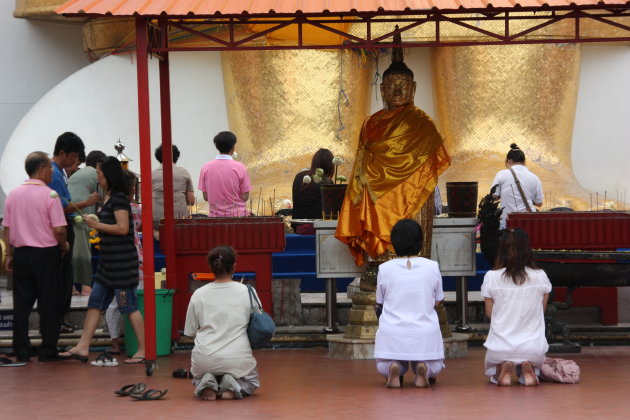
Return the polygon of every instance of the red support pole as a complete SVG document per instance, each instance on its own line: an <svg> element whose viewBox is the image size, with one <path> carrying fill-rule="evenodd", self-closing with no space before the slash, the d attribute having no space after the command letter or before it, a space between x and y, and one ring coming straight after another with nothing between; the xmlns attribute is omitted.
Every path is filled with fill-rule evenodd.
<svg viewBox="0 0 630 420"><path fill-rule="evenodd" d="M166 282L169 289L176 289L176 268L174 226L174 200L173 177L173 165L168 163L173 162L172 154L172 136L170 90L169 53L163 52L159 64L160 98L162 143L164 201L164 226L163 233L165 237L160 240L165 244L164 248L166 259ZM160 30L160 43L162 47L168 47L168 25L165 17L161 17L159 22ZM177 328L177 311L173 310L172 339L179 339L179 332Z"/></svg>
<svg viewBox="0 0 630 420"><path fill-rule="evenodd" d="M147 22L144 17L136 17L136 51L137 67L138 111L140 151L140 164L142 209L143 243L144 298L144 319L146 350L146 359L153 362L156 358L156 322L155 299L154 248L152 230L152 193L151 170L150 117L149 90Z"/></svg>

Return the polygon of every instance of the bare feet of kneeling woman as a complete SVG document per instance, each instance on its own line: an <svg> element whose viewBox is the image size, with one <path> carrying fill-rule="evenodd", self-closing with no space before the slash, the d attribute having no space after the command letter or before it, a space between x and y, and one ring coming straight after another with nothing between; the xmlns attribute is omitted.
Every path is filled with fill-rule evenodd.
<svg viewBox="0 0 630 420"><path fill-rule="evenodd" d="M230 400L235 399L235 396L234 392L230 391L223 391L221 395L221 399L226 400Z"/></svg>
<svg viewBox="0 0 630 420"><path fill-rule="evenodd" d="M512 382L512 377L514 373L514 363L507 361L501 364L497 369L496 375L499 386L510 386Z"/></svg>
<svg viewBox="0 0 630 420"><path fill-rule="evenodd" d="M389 367L388 374L387 383L386 388L400 388L401 384L400 383L400 375L401 367L398 362L392 362Z"/></svg>
<svg viewBox="0 0 630 420"><path fill-rule="evenodd" d="M416 366L416 374L414 386L418 388L429 388L429 381L427 375L427 365L423 362L419 362Z"/></svg>
<svg viewBox="0 0 630 420"><path fill-rule="evenodd" d="M209 401L213 401L217 399L217 395L216 391L208 387L209 388L206 388L200 393L199 398L202 400Z"/></svg>
<svg viewBox="0 0 630 420"><path fill-rule="evenodd" d="M524 381L524 386L537 386L539 383L538 379L534 371L533 365L529 362L523 362L521 365L522 374Z"/></svg>

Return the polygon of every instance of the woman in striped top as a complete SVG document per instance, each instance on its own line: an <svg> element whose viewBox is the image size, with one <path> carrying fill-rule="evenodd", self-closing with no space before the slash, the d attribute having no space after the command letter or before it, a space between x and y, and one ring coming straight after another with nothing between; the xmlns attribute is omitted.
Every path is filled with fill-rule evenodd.
<svg viewBox="0 0 630 420"><path fill-rule="evenodd" d="M98 220L89 216L84 216L84 222L90 227L99 231L100 240L100 257L93 288L88 303L88 309L81 338L78 344L60 356L86 361L89 353L89 344L99 321L101 312L106 310L115 297L122 316L127 314L138 340L138 351L124 362L128 364L144 362L145 350L143 320L137 306L136 288L139 282L139 265L137 252L134 243L134 228L127 186L120 163L115 157L109 156L97 165L98 182L106 192L103 206L99 213Z"/></svg>

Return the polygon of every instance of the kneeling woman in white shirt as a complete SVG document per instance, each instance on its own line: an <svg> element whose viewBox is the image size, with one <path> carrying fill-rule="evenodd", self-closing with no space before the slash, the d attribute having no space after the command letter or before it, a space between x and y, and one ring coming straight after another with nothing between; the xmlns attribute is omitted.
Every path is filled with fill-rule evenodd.
<svg viewBox="0 0 630 420"><path fill-rule="evenodd" d="M401 378L410 367L415 374L415 387L427 388L444 367L444 347L435 306L443 300L442 279L437 262L417 256L423 245L423 234L420 225L413 220L405 219L396 223L391 232L391 238L397 257L380 265L377 278L376 304L383 307L375 340L375 354L377 371L386 378L388 388L400 388Z"/></svg>
<svg viewBox="0 0 630 420"><path fill-rule="evenodd" d="M549 347L545 335L544 312L552 286L544 270L537 269L532 259L528 234L520 229L508 229L502 235L494 271L487 271L481 289L481 293L485 300L486 315L491 319L490 330L484 345L487 349L485 361L485 372L493 383L504 386L510 386L515 370L520 382L528 387L538 385L538 375Z"/></svg>
<svg viewBox="0 0 630 420"><path fill-rule="evenodd" d="M208 253L207 261L215 277L215 281L198 289L193 293L188 307L185 326L185 336L194 337L194 346L191 356L191 369L196 396L203 400L228 399L240 399L244 396L252 394L260 386L256 364L246 331L250 320L251 305L247 287L243 284L232 280L236 262L236 251L230 246L217 246Z"/></svg>

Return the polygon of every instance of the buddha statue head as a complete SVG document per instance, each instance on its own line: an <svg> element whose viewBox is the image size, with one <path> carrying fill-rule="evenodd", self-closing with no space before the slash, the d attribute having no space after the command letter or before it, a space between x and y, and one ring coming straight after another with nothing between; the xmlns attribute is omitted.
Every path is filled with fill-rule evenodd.
<svg viewBox="0 0 630 420"><path fill-rule="evenodd" d="M392 52L392 61L390 65L384 72L383 77L383 81L380 86L381 93L385 110L390 110L404 106L412 103L415 94L416 86L413 72L408 68L404 62L404 55L402 47L393 47ZM394 35L394 44L402 44L401 35L398 33Z"/></svg>

